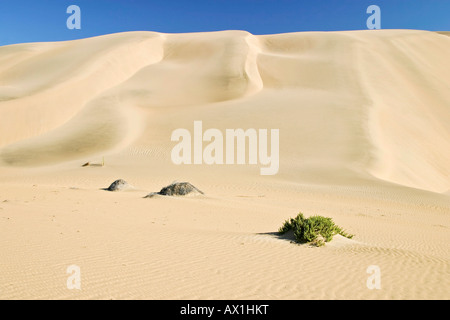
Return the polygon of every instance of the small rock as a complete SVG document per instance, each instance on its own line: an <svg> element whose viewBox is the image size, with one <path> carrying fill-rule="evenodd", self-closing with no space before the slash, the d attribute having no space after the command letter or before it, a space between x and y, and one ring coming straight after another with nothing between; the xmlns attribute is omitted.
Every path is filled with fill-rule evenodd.
<svg viewBox="0 0 450 320"><path fill-rule="evenodd" d="M186 195L190 193L198 193L202 194L204 193L191 184L187 182L182 182L178 183L178 182L170 185L161 189L159 193L159 194L169 196L182 196Z"/></svg>
<svg viewBox="0 0 450 320"><path fill-rule="evenodd" d="M184 196L192 193L195 194L204 194L203 192L188 182L177 182L163 188L158 192L156 193L154 192L149 194L144 198L150 198L156 195L173 196Z"/></svg>
<svg viewBox="0 0 450 320"><path fill-rule="evenodd" d="M109 191L122 191L125 189L131 188L130 187L130 185L125 181L121 179L115 181L106 189L104 190Z"/></svg>

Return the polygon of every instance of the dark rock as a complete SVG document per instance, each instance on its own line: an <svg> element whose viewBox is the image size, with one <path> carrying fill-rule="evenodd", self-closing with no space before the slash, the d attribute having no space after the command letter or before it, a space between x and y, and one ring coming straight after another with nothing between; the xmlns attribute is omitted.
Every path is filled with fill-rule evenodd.
<svg viewBox="0 0 450 320"><path fill-rule="evenodd" d="M109 191L122 191L122 190L130 188L130 185L125 181L121 179L114 181L109 187L104 190Z"/></svg>
<svg viewBox="0 0 450 320"><path fill-rule="evenodd" d="M192 193L195 194L204 194L203 192L191 184L187 182L177 182L172 184L161 189L159 192L155 193L155 192L149 194L144 198L150 198L156 195L173 196L184 196Z"/></svg>

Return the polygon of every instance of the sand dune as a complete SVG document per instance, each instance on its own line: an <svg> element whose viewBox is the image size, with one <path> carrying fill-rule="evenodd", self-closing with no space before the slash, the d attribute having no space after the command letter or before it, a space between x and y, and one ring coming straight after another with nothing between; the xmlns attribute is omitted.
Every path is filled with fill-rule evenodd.
<svg viewBox="0 0 450 320"><path fill-rule="evenodd" d="M339 298L448 299L450 284L448 280L450 209L450 63L447 57L450 47L449 34L409 30L379 30L375 31L313 32L257 36L241 31L182 34L162 34L150 32L130 32L68 42L23 44L0 47L0 223L3 232L0 248L0 298L205 298L256 299ZM171 162L172 132L180 127L192 131L194 121L202 120L204 129L280 129L280 167L277 175L261 176L256 165L176 165ZM295 216L301 209L306 215L319 214L329 216L355 236L354 240L338 239L324 248L314 249L293 245L273 234L286 218ZM148 192L158 190L176 180L191 182L205 192L205 197L142 199ZM77 263L83 271L83 290L70 292L65 286L65 267ZM380 291L366 288L367 266L380 265L384 284ZM98 190L121 177L137 188L127 193L106 193ZM107 166L80 167L84 162L100 162L104 156Z"/></svg>

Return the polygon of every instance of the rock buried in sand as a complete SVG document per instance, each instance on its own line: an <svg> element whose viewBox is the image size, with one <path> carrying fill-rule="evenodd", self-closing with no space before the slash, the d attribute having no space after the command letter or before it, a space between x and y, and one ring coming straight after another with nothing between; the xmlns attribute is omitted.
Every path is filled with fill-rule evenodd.
<svg viewBox="0 0 450 320"><path fill-rule="evenodd" d="M181 182L179 183L174 183L170 185L163 188L159 193L160 195L173 196L183 196L192 193L202 194L204 193L191 184L187 182Z"/></svg>
<svg viewBox="0 0 450 320"><path fill-rule="evenodd" d="M156 195L173 196L184 196L190 194L204 194L204 193L191 184L187 182L177 182L163 188L158 192L156 193L152 193L148 194L145 198L150 198Z"/></svg>
<svg viewBox="0 0 450 320"><path fill-rule="evenodd" d="M130 185L125 181L121 179L114 181L109 187L104 190L109 191L122 191L126 189L130 188Z"/></svg>

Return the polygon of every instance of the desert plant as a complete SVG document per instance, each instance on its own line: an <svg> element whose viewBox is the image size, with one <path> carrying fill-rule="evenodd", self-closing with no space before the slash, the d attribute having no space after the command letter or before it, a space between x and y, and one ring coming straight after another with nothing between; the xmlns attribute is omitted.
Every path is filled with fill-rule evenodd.
<svg viewBox="0 0 450 320"><path fill-rule="evenodd" d="M320 216L312 216L306 219L303 214L299 213L296 217L285 221L278 231L281 234L285 234L286 232L293 231L296 241L300 243L311 243L320 246L324 245L327 242L331 241L334 235L338 234L351 239L353 235L348 234L335 224L331 218Z"/></svg>

